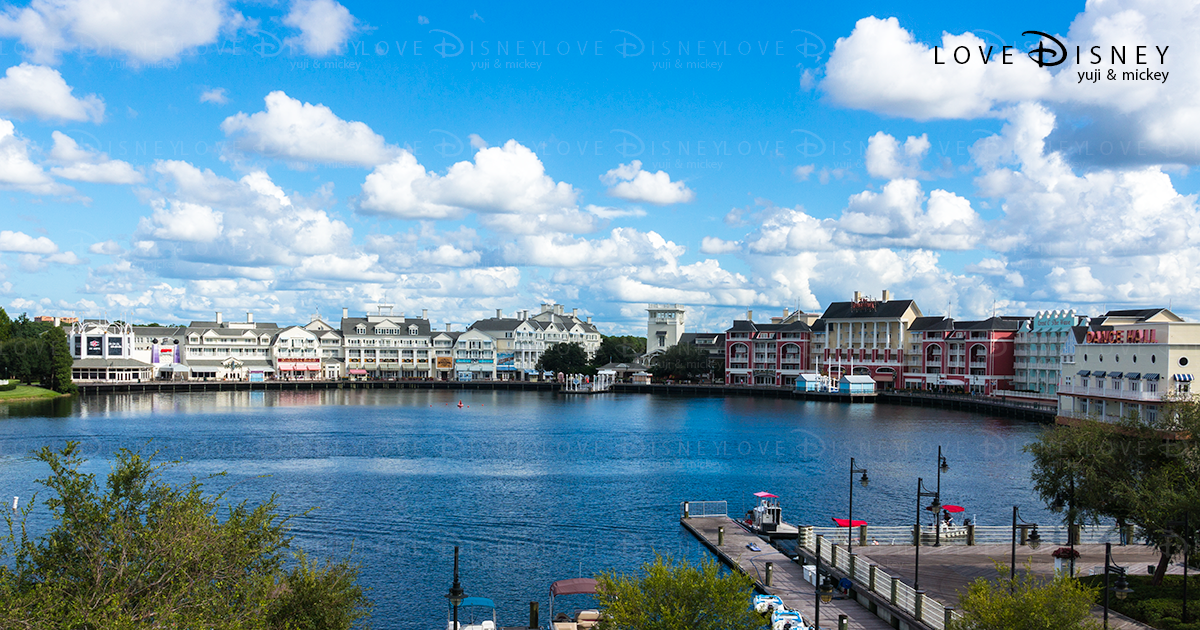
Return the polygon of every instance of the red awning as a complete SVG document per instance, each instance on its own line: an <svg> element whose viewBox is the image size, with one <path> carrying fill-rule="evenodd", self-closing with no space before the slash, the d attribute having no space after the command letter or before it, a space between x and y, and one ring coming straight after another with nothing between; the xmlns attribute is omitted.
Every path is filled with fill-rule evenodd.
<svg viewBox="0 0 1200 630"><path fill-rule="evenodd" d="M854 527L863 526L867 525L867 522L862 520L855 520L851 521L847 519L833 518L831 519L836 523L838 527Z"/></svg>
<svg viewBox="0 0 1200 630"><path fill-rule="evenodd" d="M946 505L942 506L943 511L944 510L951 513L958 513L966 510L962 506L952 505Z"/></svg>
<svg viewBox="0 0 1200 630"><path fill-rule="evenodd" d="M754 493L754 496L761 498L778 498L778 496L764 491Z"/></svg>
<svg viewBox="0 0 1200 630"><path fill-rule="evenodd" d="M350 369L347 373L354 375L366 375L367 371L363 369Z"/></svg>
<svg viewBox="0 0 1200 630"><path fill-rule="evenodd" d="M553 583L550 590L550 596L578 594L594 594L596 591L596 580L589 578L576 578L558 581Z"/></svg>

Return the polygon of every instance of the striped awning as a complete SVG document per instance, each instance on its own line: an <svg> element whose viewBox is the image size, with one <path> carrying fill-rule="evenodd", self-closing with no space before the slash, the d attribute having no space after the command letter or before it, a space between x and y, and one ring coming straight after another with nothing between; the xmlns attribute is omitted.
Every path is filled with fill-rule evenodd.
<svg viewBox="0 0 1200 630"><path fill-rule="evenodd" d="M1086 377L1090 375L1092 371L1088 370L1079 370L1078 373L1079 376Z"/></svg>
<svg viewBox="0 0 1200 630"><path fill-rule="evenodd" d="M1095 377L1102 378L1106 376L1106 371L1095 371L1093 374Z"/></svg>
<svg viewBox="0 0 1200 630"><path fill-rule="evenodd" d="M1172 376L1178 382L1189 382L1193 380L1193 375L1189 374L1176 374Z"/></svg>
<svg viewBox="0 0 1200 630"><path fill-rule="evenodd" d="M1160 375L1156 373L1148 373L1143 376L1143 380L1153 380L1157 381L1160 377Z"/></svg>
<svg viewBox="0 0 1200 630"><path fill-rule="evenodd" d="M1111 378L1115 379L1119 379L1123 377L1123 373L1121 372L1111 372L1107 375Z"/></svg>
<svg viewBox="0 0 1200 630"><path fill-rule="evenodd" d="M1141 378L1141 374L1136 372L1129 372L1131 373L1126 373L1125 377L1128 379L1133 380L1139 379Z"/></svg>

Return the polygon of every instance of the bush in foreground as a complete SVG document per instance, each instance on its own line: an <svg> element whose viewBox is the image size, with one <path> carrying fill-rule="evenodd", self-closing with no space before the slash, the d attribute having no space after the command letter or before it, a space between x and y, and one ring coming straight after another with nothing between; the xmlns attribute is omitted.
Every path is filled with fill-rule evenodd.
<svg viewBox="0 0 1200 630"><path fill-rule="evenodd" d="M38 504L31 500L20 513L7 515L8 533L0 538L0 627L96 629L157 628L201 628L250 630L350 628L368 615L370 604L357 581L357 567L341 561L315 566L301 551L292 549L286 527L290 517L277 515L275 497L260 505L243 503L222 508L223 493L205 494L199 480L173 486L162 481L163 464L128 450L121 449L102 489L91 475L78 471L83 461L77 443L68 443L60 452L44 447L34 457L50 467L49 477L37 481L54 494L44 502L53 521L47 533L30 539L25 521Z"/></svg>
<svg viewBox="0 0 1200 630"><path fill-rule="evenodd" d="M602 614L600 630L677 630L683 628L690 630L760 630L764 625L762 617L752 610L753 583L749 577L737 572L723 573L719 564L709 558L698 567L685 562L657 556L654 562L643 565L643 576L632 576L604 573L597 576L597 598Z"/></svg>
<svg viewBox="0 0 1200 630"><path fill-rule="evenodd" d="M1028 565L1024 571L1018 571L1015 578L1010 580L1008 566L997 563L998 578L993 580L978 578L968 585L968 590L960 596L960 606L964 614L951 624L947 630L1098 630L1101 624L1091 616L1091 607L1097 597L1097 591L1071 578L1034 575Z"/></svg>

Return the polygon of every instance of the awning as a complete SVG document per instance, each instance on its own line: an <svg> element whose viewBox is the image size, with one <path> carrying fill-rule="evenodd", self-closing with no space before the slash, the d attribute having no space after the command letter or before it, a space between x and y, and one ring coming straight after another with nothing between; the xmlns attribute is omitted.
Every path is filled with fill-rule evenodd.
<svg viewBox="0 0 1200 630"><path fill-rule="evenodd" d="M856 527L863 526L867 525L867 522L862 520L852 520L837 518L832 518L832 519L838 527Z"/></svg>
<svg viewBox="0 0 1200 630"><path fill-rule="evenodd" d="M1093 375L1098 378L1102 378L1106 376L1106 371L1094 371Z"/></svg>
<svg viewBox="0 0 1200 630"><path fill-rule="evenodd" d="M490 599L484 597L475 596L471 597L468 597L462 600L460 606L479 606L491 608L495 608L494 602Z"/></svg>
<svg viewBox="0 0 1200 630"><path fill-rule="evenodd" d="M1172 376L1178 382L1189 382L1193 380L1193 375L1189 374L1176 374Z"/></svg>
<svg viewBox="0 0 1200 630"><path fill-rule="evenodd" d="M1136 372L1129 372L1131 373L1126 373L1125 376L1127 379L1134 380L1141 378L1141 374Z"/></svg>
<svg viewBox="0 0 1200 630"><path fill-rule="evenodd" d="M529 375L535 375L541 374L536 370L525 370L525 373Z"/></svg>
<svg viewBox="0 0 1200 630"><path fill-rule="evenodd" d="M1124 376L1122 372L1111 372L1108 374L1109 378L1118 379L1123 378L1123 375Z"/></svg>
<svg viewBox="0 0 1200 630"><path fill-rule="evenodd" d="M158 368L162 371L183 372L190 372L190 367L180 364L168 364Z"/></svg>
<svg viewBox="0 0 1200 630"><path fill-rule="evenodd" d="M350 369L347 373L354 375L366 375L367 371L363 369Z"/></svg>
<svg viewBox="0 0 1200 630"><path fill-rule="evenodd" d="M755 491L754 496L761 498L778 498L778 496L768 492L761 491L756 493Z"/></svg>
<svg viewBox="0 0 1200 630"><path fill-rule="evenodd" d="M942 506L943 511L944 510L951 513L957 513L965 511L965 510L962 506L952 505L946 505Z"/></svg>
<svg viewBox="0 0 1200 630"><path fill-rule="evenodd" d="M1143 376L1143 380L1151 380L1156 381L1160 379L1160 375L1156 373L1148 373Z"/></svg>
<svg viewBox="0 0 1200 630"><path fill-rule="evenodd" d="M1078 373L1079 376L1086 377L1090 375L1091 374L1090 370L1079 370Z"/></svg>
<svg viewBox="0 0 1200 630"><path fill-rule="evenodd" d="M552 584L550 591L552 597L558 595L585 594L594 594L596 591L596 580L589 578L576 578L558 581Z"/></svg>

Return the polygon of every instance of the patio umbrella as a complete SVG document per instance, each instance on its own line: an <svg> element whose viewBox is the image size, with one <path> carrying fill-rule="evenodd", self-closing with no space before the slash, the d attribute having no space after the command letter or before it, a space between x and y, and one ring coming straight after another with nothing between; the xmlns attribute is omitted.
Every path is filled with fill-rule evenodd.
<svg viewBox="0 0 1200 630"><path fill-rule="evenodd" d="M946 505L942 506L943 511L944 510L951 513L957 513L965 511L965 510L962 506L952 505Z"/></svg>
<svg viewBox="0 0 1200 630"><path fill-rule="evenodd" d="M856 527L863 526L867 525L867 522L862 520L852 520L838 518L834 517L832 519L838 527Z"/></svg>
<svg viewBox="0 0 1200 630"><path fill-rule="evenodd" d="M761 498L778 498L778 496L768 492L762 491L754 493L754 496Z"/></svg>

